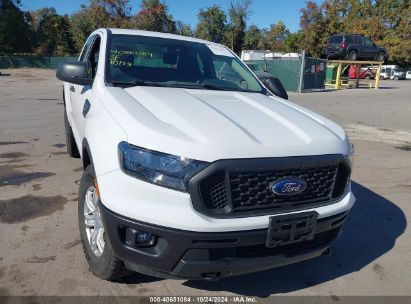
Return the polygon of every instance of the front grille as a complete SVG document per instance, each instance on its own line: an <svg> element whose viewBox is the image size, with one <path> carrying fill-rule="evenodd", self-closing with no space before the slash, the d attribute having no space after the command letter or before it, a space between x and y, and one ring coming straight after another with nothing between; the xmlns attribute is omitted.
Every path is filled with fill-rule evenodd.
<svg viewBox="0 0 411 304"><path fill-rule="evenodd" d="M225 186L225 172L221 171L212 175L208 178L202 182L201 186L202 188L203 199L205 206L209 209L224 208L227 204L227 200Z"/></svg>
<svg viewBox="0 0 411 304"><path fill-rule="evenodd" d="M233 205L233 209L238 212L252 208L268 208L277 210L290 208L306 204L312 202L323 202L329 200L330 194L334 183L337 167L335 166L327 166L329 167L297 170L283 170L275 172L251 173L253 172L239 173L230 173L230 185ZM271 191L270 184L283 178L293 176L298 177L304 180L307 184L307 188L302 193L292 196L278 196Z"/></svg>
<svg viewBox="0 0 411 304"><path fill-rule="evenodd" d="M339 158L332 161L325 162L312 162L312 167L298 159L294 164L288 160L286 168L271 168L268 163L266 167L263 161L258 165L259 170L253 170L247 166L228 166L220 165L216 166L216 170L210 169L210 174L206 173L198 179L199 198L202 204L202 211L219 215L227 215L240 216L249 212L268 213L272 214L304 209L325 205L333 202L345 192L350 174L350 168L345 159ZM306 189L301 193L290 196L283 196L275 194L271 189L273 183L284 178L297 177L303 179L307 185ZM281 160L277 161L281 164Z"/></svg>

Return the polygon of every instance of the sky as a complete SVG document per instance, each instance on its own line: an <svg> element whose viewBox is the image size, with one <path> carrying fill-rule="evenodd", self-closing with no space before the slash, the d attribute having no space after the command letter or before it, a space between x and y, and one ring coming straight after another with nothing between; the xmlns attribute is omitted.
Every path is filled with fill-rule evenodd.
<svg viewBox="0 0 411 304"><path fill-rule="evenodd" d="M267 29L270 25L282 20L293 33L299 29L299 23L300 9L305 6L305 0L252 0L251 13L248 24L255 24L259 27ZM197 14L200 8L205 8L215 4L219 5L223 10L227 11L232 0L164 0L169 8L169 13L173 16L174 20L180 20L194 27L197 21ZM81 4L88 4L89 0L21 0L22 10L32 10L44 7L55 7L59 14L71 14L79 10ZM141 0L131 0L132 12L138 12Z"/></svg>

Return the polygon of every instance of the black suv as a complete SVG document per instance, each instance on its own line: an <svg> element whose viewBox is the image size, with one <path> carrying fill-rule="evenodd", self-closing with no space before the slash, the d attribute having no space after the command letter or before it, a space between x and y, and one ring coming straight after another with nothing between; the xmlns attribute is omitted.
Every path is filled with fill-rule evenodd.
<svg viewBox="0 0 411 304"><path fill-rule="evenodd" d="M338 35L334 35L329 38L325 52L326 58L333 58L353 60L364 59L369 59L378 61L383 62L386 57L386 52L385 48L380 47L376 45L373 41L366 37L360 35L354 34L342 34Z"/></svg>

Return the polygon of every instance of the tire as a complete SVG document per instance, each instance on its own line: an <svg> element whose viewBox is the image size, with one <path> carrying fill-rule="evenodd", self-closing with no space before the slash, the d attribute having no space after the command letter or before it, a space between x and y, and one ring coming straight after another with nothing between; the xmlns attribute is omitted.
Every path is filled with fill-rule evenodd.
<svg viewBox="0 0 411 304"><path fill-rule="evenodd" d="M94 170L92 165L89 165L84 172L80 184L78 204L78 220L82 245L85 256L92 273L103 280L114 281L118 281L125 272L125 267L123 261L117 258L113 252L109 243L106 241L104 231L104 226L101 220L100 209L101 203L96 192L93 182L95 175ZM87 225L86 227L86 213L94 219L94 225ZM91 245L91 239L94 231L97 235L95 245ZM94 212L90 212L91 209L89 208L91 201L93 201ZM94 200L88 200L85 196L93 197Z"/></svg>
<svg viewBox="0 0 411 304"><path fill-rule="evenodd" d="M399 78L400 77L396 76L395 75L394 80L399 80Z"/></svg>
<svg viewBox="0 0 411 304"><path fill-rule="evenodd" d="M376 57L376 61L383 62L385 61L385 54L383 52L379 52Z"/></svg>
<svg viewBox="0 0 411 304"><path fill-rule="evenodd" d="M71 127L69 123L67 115L66 108L64 110L64 118L65 132L66 142L67 152L71 158L80 158L80 154L76 143L74 137Z"/></svg>
<svg viewBox="0 0 411 304"><path fill-rule="evenodd" d="M351 51L350 51L348 55L348 59L352 61L356 61L358 56L358 55L357 51L353 50Z"/></svg>

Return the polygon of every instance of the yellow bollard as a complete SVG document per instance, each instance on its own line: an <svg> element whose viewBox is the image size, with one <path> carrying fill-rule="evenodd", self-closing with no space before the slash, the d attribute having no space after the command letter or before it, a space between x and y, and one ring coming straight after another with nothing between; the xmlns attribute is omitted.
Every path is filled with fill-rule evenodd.
<svg viewBox="0 0 411 304"><path fill-rule="evenodd" d="M379 87L380 74L381 70L381 64L382 66L381 62L378 66L376 75L375 76L375 89L378 89Z"/></svg>
<svg viewBox="0 0 411 304"><path fill-rule="evenodd" d="M342 63L338 63L337 73L335 83L335 90L338 90L340 85L340 79L341 69Z"/></svg>

